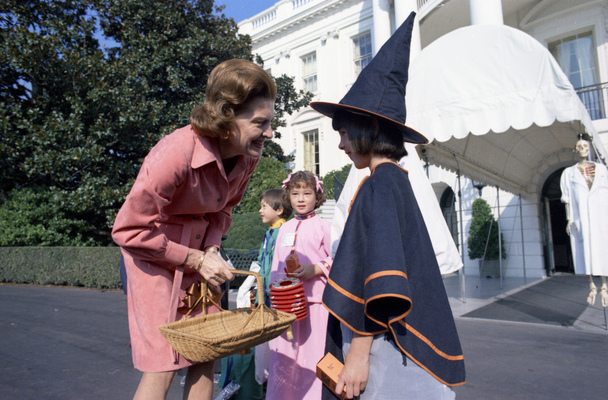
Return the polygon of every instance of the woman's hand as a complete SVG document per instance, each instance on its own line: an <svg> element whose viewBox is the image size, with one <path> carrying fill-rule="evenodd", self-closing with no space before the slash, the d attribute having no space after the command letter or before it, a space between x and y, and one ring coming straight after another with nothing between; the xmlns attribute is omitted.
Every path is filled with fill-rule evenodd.
<svg viewBox="0 0 608 400"><path fill-rule="evenodd" d="M367 383L369 372L369 357L374 335L364 336L353 332L353 337L349 351L346 356L344 366L339 376L336 386L336 393L341 396L342 392L346 392L346 398L351 399L358 396L365 388Z"/></svg>
<svg viewBox="0 0 608 400"><path fill-rule="evenodd" d="M208 250L205 252L199 250L189 249L188 256L185 263L186 264L195 269L201 274L202 278L206 280L208 284L214 287L218 287L227 280L231 280L235 278L230 271L230 265L222 258L220 254L212 250ZM200 263L200 260L204 253L203 263Z"/></svg>
<svg viewBox="0 0 608 400"><path fill-rule="evenodd" d="M294 271L290 276L293 276L302 280L309 279L316 275L322 274L323 273L321 269L318 265L314 264L301 264L299 268Z"/></svg>

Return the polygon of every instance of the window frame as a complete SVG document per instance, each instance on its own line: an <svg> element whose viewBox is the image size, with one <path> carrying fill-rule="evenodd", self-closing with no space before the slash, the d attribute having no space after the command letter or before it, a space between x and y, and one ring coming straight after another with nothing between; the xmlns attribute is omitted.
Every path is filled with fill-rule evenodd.
<svg viewBox="0 0 608 400"><path fill-rule="evenodd" d="M352 37L353 49L353 60L354 72L356 78L360 73L369 63L373 57L373 46L371 34L371 31L367 31ZM368 41L365 43L365 47L369 47L369 53L361 54L361 45L359 41L364 38Z"/></svg>
<svg viewBox="0 0 608 400"><path fill-rule="evenodd" d="M303 90L307 92L316 93L318 89L318 78L317 57L317 53L315 50L300 57L302 64L302 76Z"/></svg>
<svg viewBox="0 0 608 400"><path fill-rule="evenodd" d="M314 128L302 132L303 144L303 169L311 172L318 176L320 172L320 161L319 128Z"/></svg>

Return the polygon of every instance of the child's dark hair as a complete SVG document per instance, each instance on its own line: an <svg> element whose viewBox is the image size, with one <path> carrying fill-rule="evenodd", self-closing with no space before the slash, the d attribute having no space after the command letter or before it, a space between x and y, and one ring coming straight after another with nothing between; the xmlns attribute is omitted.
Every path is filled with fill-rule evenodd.
<svg viewBox="0 0 608 400"><path fill-rule="evenodd" d="M290 199L290 190L300 185L308 186L314 188L316 196L315 209L319 208L325 201L327 197L323 190L322 181L319 181L317 177L312 173L308 171L299 171L289 175L287 183L282 186L286 189L283 196L283 204L291 204Z"/></svg>
<svg viewBox="0 0 608 400"><path fill-rule="evenodd" d="M398 161L403 157L407 155L402 135L395 132L391 132L389 127L382 123L382 120L363 114L340 110L334 114L332 121L332 128L337 131L342 128L346 129L353 150L361 154L372 154L384 156L394 161Z"/></svg>
<svg viewBox="0 0 608 400"><path fill-rule="evenodd" d="M290 203L284 201L284 189L269 189L262 193L259 198L260 203L263 200L271 207L276 211L281 208L283 211L279 216L282 218L287 219L291 216L292 210Z"/></svg>

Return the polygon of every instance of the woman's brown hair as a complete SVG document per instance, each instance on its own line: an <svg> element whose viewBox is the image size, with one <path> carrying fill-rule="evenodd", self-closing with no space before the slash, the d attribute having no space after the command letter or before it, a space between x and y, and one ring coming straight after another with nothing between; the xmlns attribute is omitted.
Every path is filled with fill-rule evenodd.
<svg viewBox="0 0 608 400"><path fill-rule="evenodd" d="M243 109L247 107L251 100L258 98L275 100L277 93L276 86L271 76L259 66L250 61L242 59L231 59L218 64L211 72L207 82L207 88L203 104L197 106L191 111L190 122L195 132L201 136L220 138L225 137L234 122L236 115Z"/></svg>

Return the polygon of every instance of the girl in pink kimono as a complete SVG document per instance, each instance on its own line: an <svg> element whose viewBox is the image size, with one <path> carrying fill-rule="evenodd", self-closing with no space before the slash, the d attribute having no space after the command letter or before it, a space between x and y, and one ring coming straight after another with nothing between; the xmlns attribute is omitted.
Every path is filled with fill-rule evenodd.
<svg viewBox="0 0 608 400"><path fill-rule="evenodd" d="M269 374L266 400L321 399L322 383L316 376L316 364L323 357L328 314L321 302L331 263L330 250L330 223L315 215L315 210L322 205L326 198L321 182L312 172L300 171L288 176L283 183L285 190L285 201L290 203L295 213L295 217L281 226L277 237L270 282L286 277L286 259L291 254L297 254L300 265L291 275L303 281L308 311L308 316L293 323L291 329L293 337L290 341L286 332L270 342Z"/></svg>
<svg viewBox="0 0 608 400"><path fill-rule="evenodd" d="M209 76L204 104L193 110L190 125L177 130L160 140L147 155L135 182L116 218L113 229L113 239L121 247L127 273L128 316L134 366L144 373L134 399L165 399L176 370L189 366L183 399L212 399L214 362L195 364L176 353L160 333L159 326L183 318L177 311L187 287L203 278L214 288L233 277L228 264L217 253L222 237L230 227L232 209L241 199L250 177L262 154L264 141L272 137L270 123L273 118L276 87L273 80L262 68L247 60L228 60L215 67Z"/></svg>

